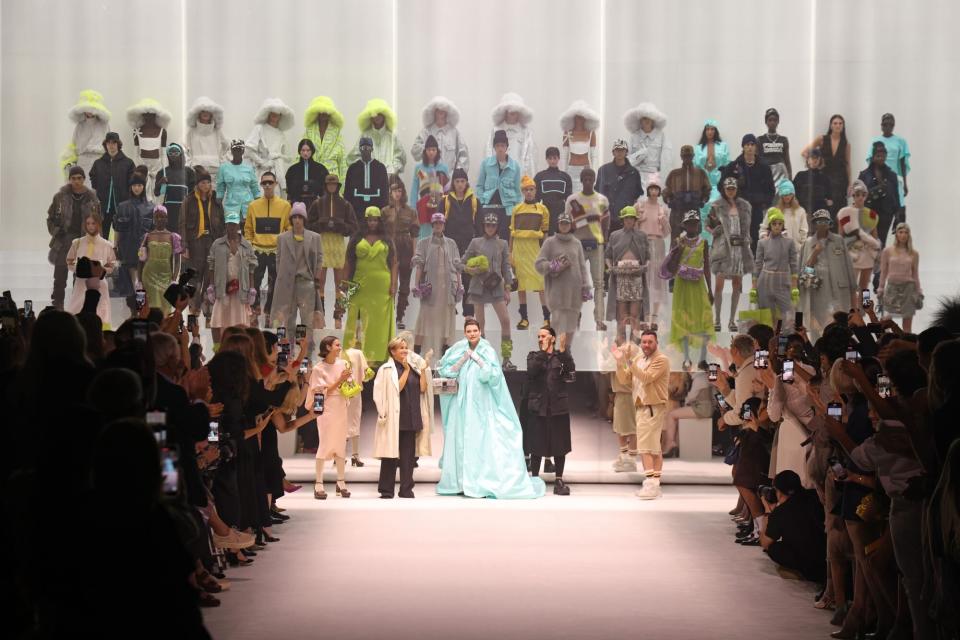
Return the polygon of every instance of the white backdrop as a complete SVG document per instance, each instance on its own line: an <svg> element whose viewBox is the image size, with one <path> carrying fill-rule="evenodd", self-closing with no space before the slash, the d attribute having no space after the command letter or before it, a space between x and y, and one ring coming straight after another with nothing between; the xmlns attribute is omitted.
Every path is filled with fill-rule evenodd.
<svg viewBox="0 0 960 640"><path fill-rule="evenodd" d="M921 249L923 271L953 284L959 279L950 234L941 232L955 220L952 192L955 162L948 161L950 117L960 102L960 87L954 78L960 54L951 26L960 20L960 4L946 0L874 0L767 2L760 0L684 0L672 3L635 0L353 0L349 2L233 0L227 2L132 0L4 0L0 6L0 250L46 248L44 214L52 194L63 181L56 162L73 129L65 114L85 87L100 90L113 114L113 127L132 148L124 109L145 96L157 98L174 116L169 139L182 140L184 109L200 94L224 104L227 137L245 137L261 100L280 96L297 112L297 124L287 135L292 146L302 133L302 113L313 95L331 95L346 118L345 143L354 144L358 136L356 116L370 97L387 98L398 112L400 136L407 149L419 130L422 105L435 94L447 95L461 110L460 132L470 144L473 179L491 124L489 112L505 91L519 92L535 112L533 123L540 152L560 141L559 114L580 97L602 113L601 158L608 159L610 141L624 135L622 112L641 101L654 101L669 117L667 132L676 153L680 145L697 141L705 117L717 118L722 136L736 149L744 132L763 132L763 111L773 105L781 112L781 133L790 137L794 170L801 168L800 149L825 127L830 113L845 114L857 171L884 112L892 111L913 152L908 215Z"/></svg>

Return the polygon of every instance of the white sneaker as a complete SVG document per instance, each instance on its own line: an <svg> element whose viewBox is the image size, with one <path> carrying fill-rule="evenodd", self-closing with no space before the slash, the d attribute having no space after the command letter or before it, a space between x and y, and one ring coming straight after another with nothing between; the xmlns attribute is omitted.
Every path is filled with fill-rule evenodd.
<svg viewBox="0 0 960 640"><path fill-rule="evenodd" d="M212 537L215 546L222 549L230 549L235 550L248 548L254 545L255 539L253 534L241 532L233 529L225 536L219 536L213 532Z"/></svg>
<svg viewBox="0 0 960 640"><path fill-rule="evenodd" d="M613 462L612 467L615 472L633 472L637 471L637 465L635 460L629 457L621 457Z"/></svg>
<svg viewBox="0 0 960 640"><path fill-rule="evenodd" d="M654 478L648 478L644 480L642 488L634 493L639 498L645 500L651 500L656 499L662 496L659 479Z"/></svg>

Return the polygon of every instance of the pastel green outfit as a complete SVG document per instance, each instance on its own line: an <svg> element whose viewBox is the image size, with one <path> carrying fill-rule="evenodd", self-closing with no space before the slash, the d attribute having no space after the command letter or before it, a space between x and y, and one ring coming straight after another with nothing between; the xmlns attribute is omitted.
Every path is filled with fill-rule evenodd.
<svg viewBox="0 0 960 640"><path fill-rule="evenodd" d="M674 282L670 343L681 347L686 339L694 348L700 348L714 336L712 309L703 275L703 271L706 241L699 237L693 247L681 241L682 255L677 276Z"/></svg>
<svg viewBox="0 0 960 640"><path fill-rule="evenodd" d="M360 287L352 297L348 309L343 344L353 346L357 330L357 319L361 321L361 346L368 363L377 364L384 362L387 357L387 345L394 336L394 301L390 294L391 276L391 268L388 262L389 246L382 240L377 240L371 245L364 237L357 242L355 249L356 258L353 279Z"/></svg>
<svg viewBox="0 0 960 640"><path fill-rule="evenodd" d="M333 101L327 96L317 96L312 100L305 113L304 118L305 131L302 137L308 139L315 145L316 149L312 159L324 165L330 173L336 175L343 181L345 177L347 167L345 151L342 136L342 129L344 122L342 114L337 110ZM322 138L316 120L319 113L327 113L330 117L329 122Z"/></svg>
<svg viewBox="0 0 960 640"><path fill-rule="evenodd" d="M163 296L172 279L172 257L175 251L175 244L179 244L178 239L174 240L175 234L171 234L171 242L150 241L146 244L147 258L142 271L142 283L146 292L149 307L160 308L165 315L171 312L172 307Z"/></svg>

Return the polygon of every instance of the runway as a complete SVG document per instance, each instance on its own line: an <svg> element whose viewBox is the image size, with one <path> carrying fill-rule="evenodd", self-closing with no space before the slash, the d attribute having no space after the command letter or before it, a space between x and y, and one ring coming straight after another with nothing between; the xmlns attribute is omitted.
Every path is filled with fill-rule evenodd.
<svg viewBox="0 0 960 640"><path fill-rule="evenodd" d="M633 497L634 487L619 485L573 485L570 497L547 496L541 500L504 502L435 496L433 484L418 484L416 500L379 500L372 484L355 484L352 498L315 501L307 488L280 500L291 520L273 530L281 540L259 553L252 566L228 570L232 588L221 595L222 606L204 610L206 624L215 638L244 639L354 638L437 639L464 638L582 639L591 638L733 638L762 629L764 639L827 638L830 613L813 609L814 586L781 578L760 548L743 548L733 543L733 526L726 513L737 499L733 487L666 486L663 499L647 503Z"/></svg>

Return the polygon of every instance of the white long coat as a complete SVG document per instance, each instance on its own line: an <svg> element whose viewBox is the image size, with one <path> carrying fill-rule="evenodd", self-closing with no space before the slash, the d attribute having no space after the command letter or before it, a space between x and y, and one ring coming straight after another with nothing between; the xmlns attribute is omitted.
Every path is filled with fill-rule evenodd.
<svg viewBox="0 0 960 640"><path fill-rule="evenodd" d="M386 362L379 367L374 383L373 396L378 415L374 440L374 458L399 458L399 374L391 357ZM421 395L420 405L423 428L417 435L416 456L432 456L431 438L434 410L434 397L432 383L432 374L429 368L425 368L423 360L411 352L409 359L412 368L422 376L426 375L427 392Z"/></svg>

